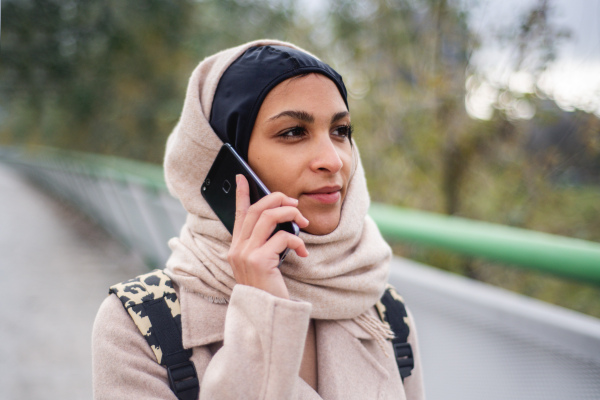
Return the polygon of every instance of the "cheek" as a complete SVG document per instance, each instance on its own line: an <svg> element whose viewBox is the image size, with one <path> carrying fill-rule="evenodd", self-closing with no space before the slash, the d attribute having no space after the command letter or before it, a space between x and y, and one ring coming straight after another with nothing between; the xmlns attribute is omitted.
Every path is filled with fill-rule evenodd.
<svg viewBox="0 0 600 400"><path fill-rule="evenodd" d="M343 153L340 156L342 160L343 164L342 170L342 174L347 183L349 181L351 173L352 173L353 165L353 155L352 148L348 149L344 149Z"/></svg>
<svg viewBox="0 0 600 400"><path fill-rule="evenodd" d="M263 156L258 156L251 160L250 165L271 192L281 192L291 197L297 198L299 193L296 193L295 187L297 183L300 174L299 167L296 162L291 162L295 157L279 153Z"/></svg>

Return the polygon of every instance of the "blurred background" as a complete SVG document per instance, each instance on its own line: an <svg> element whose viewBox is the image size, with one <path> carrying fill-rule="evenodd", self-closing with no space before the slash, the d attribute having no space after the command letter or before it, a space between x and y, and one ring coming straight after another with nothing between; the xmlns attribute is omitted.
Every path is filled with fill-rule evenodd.
<svg viewBox="0 0 600 400"><path fill-rule="evenodd" d="M274 38L294 42L322 58L342 74L349 92L352 117L373 203L399 206L400 214L373 207L371 213L382 229L387 219L412 230L413 239L425 230L428 240L389 239L395 253L391 280L408 300L419 327L429 399L600 398L600 167L600 0L147 0L143 1L41 0L3 0L0 60L0 162L0 202L0 270L5 284L0 296L6 306L0 314L0 397L15 399L78 399L91 397L91 331L95 313L109 286L160 265L168 255L167 239L177 234L186 215L177 201L167 195L160 167L166 139L179 118L189 75L203 57L256 38ZM443 250L432 245L437 235L460 238L463 251L472 242L475 252ZM518 267L506 252L525 253ZM539 261L545 250L549 254L544 267ZM525 298L487 284L529 296ZM485 251L497 254L484 260ZM551 238L535 232L563 236Z"/></svg>
<svg viewBox="0 0 600 400"><path fill-rule="evenodd" d="M600 242L600 0L287 0L107 1L3 0L0 77L0 145L45 146L126 157L161 164L165 140L178 119L189 75L200 60L214 52L253 39L268 37L291 41L317 54L343 75L350 93L350 105L370 189L374 201ZM600 291L595 287L415 245L395 243L396 254L600 317Z"/></svg>

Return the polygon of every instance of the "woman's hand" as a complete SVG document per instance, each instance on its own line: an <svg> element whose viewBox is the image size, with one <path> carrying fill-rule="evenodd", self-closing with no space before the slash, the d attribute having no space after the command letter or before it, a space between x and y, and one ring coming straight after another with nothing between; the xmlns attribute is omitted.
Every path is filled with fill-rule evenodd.
<svg viewBox="0 0 600 400"><path fill-rule="evenodd" d="M231 247L228 253L228 260L233 270L234 277L238 283L259 288L276 296L289 299L289 294L279 268L279 254L287 248L294 250L298 256L304 257L308 256L308 252L302 239L288 232L281 230L270 238L278 223L293 221L301 228L308 226L308 221L297 208L298 200L289 197L279 192L269 194L254 204L250 206L249 187L246 178L242 175L236 175L236 216Z"/></svg>

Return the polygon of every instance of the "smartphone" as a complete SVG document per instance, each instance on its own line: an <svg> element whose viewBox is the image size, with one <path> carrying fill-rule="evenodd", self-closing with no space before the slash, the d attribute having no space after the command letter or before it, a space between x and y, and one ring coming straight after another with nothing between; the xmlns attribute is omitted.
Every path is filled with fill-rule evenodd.
<svg viewBox="0 0 600 400"><path fill-rule="evenodd" d="M245 161L241 158L230 144L225 143L221 148L202 185L200 190L202 195L230 233L233 233L233 229L235 221L236 203L236 175L241 174L245 176L249 184L250 202L252 205L271 192L267 188ZM299 235L299 228L295 222L292 221L278 224L271 236L280 230L286 231L295 235ZM280 254L280 264L289 252L289 248Z"/></svg>

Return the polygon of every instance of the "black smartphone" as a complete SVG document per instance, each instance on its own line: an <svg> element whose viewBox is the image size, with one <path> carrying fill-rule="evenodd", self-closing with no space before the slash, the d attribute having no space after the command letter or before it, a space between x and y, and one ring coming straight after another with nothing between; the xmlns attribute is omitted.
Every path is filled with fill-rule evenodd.
<svg viewBox="0 0 600 400"><path fill-rule="evenodd" d="M252 205L271 192L267 188L245 161L241 158L230 144L225 143L221 148L202 185L200 190L202 195L230 233L233 233L233 229L235 221L236 203L236 175L241 174L245 176L249 184L250 202ZM299 235L299 228L295 222L292 221L278 224L271 236L280 230L286 231L295 235ZM287 248L285 251L280 254L280 264L290 250Z"/></svg>

